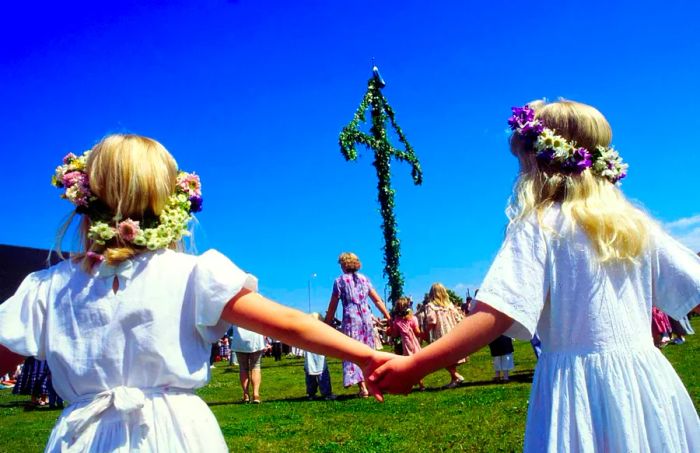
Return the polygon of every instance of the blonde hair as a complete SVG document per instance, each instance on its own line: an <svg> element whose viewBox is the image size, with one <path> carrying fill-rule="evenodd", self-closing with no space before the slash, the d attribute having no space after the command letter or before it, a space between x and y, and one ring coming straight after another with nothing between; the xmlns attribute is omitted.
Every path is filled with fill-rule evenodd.
<svg viewBox="0 0 700 453"><path fill-rule="evenodd" d="M427 302L435 304L442 307L447 307L453 304L447 291L446 287L440 283L434 283L431 287L428 294Z"/></svg>
<svg viewBox="0 0 700 453"><path fill-rule="evenodd" d="M595 176L589 168L578 174L563 174L539 165L531 149L527 149L518 135L511 137L511 150L520 162L520 173L515 184L509 208L511 224L535 213L539 223L543 225L544 212L555 203L560 203L563 214L583 229L591 242L601 262L616 260L633 260L640 255L646 246L651 221L645 213L631 204L617 187L604 178ZM556 133L570 141L575 141L577 145L592 150L599 146L609 147L612 137L612 130L604 116L592 106L568 100L560 100L555 102L534 101L527 105L535 110L535 116Z"/></svg>
<svg viewBox="0 0 700 453"><path fill-rule="evenodd" d="M357 255L353 253L349 252L344 252L340 254L338 261L344 273L352 273L358 271L361 267L361 263Z"/></svg>
<svg viewBox="0 0 700 453"><path fill-rule="evenodd" d="M130 218L136 221L157 217L161 212L175 189L178 168L175 160L162 144L151 138L133 134L114 134L106 137L93 147L87 160L86 169L91 191L114 218L121 219ZM108 264L118 264L146 250L122 241L118 235L104 245L99 245L90 240L87 235L91 222L88 215L83 215L79 227L83 252L77 255L77 259L85 258L85 254L90 251L102 254ZM59 233L57 243L60 247L62 237L67 227L63 227ZM87 271L92 267L92 263L84 259L83 264Z"/></svg>
<svg viewBox="0 0 700 453"><path fill-rule="evenodd" d="M394 302L393 312L399 316L405 318L411 317L410 305L411 301L408 297L402 296Z"/></svg>

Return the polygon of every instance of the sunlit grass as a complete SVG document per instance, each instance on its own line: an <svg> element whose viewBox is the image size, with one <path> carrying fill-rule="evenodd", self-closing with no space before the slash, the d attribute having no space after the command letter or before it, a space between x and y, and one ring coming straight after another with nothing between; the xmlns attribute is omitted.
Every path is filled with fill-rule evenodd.
<svg viewBox="0 0 700 453"><path fill-rule="evenodd" d="M238 404L241 396L237 368L222 364L217 364L210 384L198 392L216 415L229 447L233 451L383 452L430 451L514 451L521 450L532 374L535 360L529 343L515 342L515 371L512 382L506 385L493 383L490 358L487 348L475 354L459 369L466 379L465 385L447 391L441 388L450 379L446 371L437 372L426 378L427 392L414 392L408 396L388 396L384 404L354 397L358 388L343 389L340 362L331 359L330 366L334 392L340 396L336 401L308 401L306 397L302 359L286 358L277 363L270 358L263 359L262 405ZM0 395L0 452L42 451L59 412L46 410L24 411L24 404L28 398L11 395L10 390L1 390ZM700 408L700 366L697 361L700 350L700 335L689 336L686 344L667 346L664 351L685 384L696 406ZM695 318L692 325L700 332L700 318Z"/></svg>

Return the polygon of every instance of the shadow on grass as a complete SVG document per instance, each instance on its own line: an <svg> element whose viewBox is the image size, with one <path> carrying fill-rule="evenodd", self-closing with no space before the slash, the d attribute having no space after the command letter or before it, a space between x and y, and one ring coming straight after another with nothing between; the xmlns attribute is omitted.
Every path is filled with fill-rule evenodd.
<svg viewBox="0 0 700 453"><path fill-rule="evenodd" d="M458 387L465 387L488 386L494 385L498 386L502 385L506 385L509 383L532 383L534 374L534 370L528 370L526 371L522 371L511 374L509 381L503 382L504 381L488 380L464 382Z"/></svg>
<svg viewBox="0 0 700 453"><path fill-rule="evenodd" d="M0 409L4 409L21 408L26 412L51 412L59 410L63 410L63 407L59 406L50 407L49 405L41 406L32 403L28 401L13 401L1 404L0 405Z"/></svg>
<svg viewBox="0 0 700 453"><path fill-rule="evenodd" d="M269 403L297 403L320 404L331 404L335 401L340 402L348 400L352 400L365 399L370 400L374 398L361 398L352 394L347 395L336 395L336 400L325 400L321 397L318 397L310 401L307 396L303 396L291 398L262 399L262 404ZM206 402L207 405L211 407L217 406L236 405L250 405L254 406L253 404L245 403L237 400L235 401L220 401Z"/></svg>
<svg viewBox="0 0 700 453"><path fill-rule="evenodd" d="M25 407L29 405L29 402L25 401L13 401L2 404L0 404L0 408L8 408Z"/></svg>
<svg viewBox="0 0 700 453"><path fill-rule="evenodd" d="M428 393L449 391L458 388L496 386L500 386L507 385L511 383L532 383L534 372L533 370L525 370L516 372L510 375L510 382L505 382L488 380L464 382L455 388L439 387L429 387L422 391L415 387L411 393ZM333 403L333 401L327 401L320 397L310 400L305 396L291 398L285 398L265 399L262 403L301 403L318 404L322 403L329 404ZM246 405L237 399L236 401L223 401L207 402L207 406ZM351 400L364 399L352 394L345 394L343 395L336 395L335 401L340 402ZM367 398L366 399L371 400L374 398Z"/></svg>

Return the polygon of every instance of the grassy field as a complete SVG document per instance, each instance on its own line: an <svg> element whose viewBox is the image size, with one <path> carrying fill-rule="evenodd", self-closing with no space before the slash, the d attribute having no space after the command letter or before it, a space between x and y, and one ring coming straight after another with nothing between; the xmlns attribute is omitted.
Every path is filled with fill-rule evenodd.
<svg viewBox="0 0 700 453"><path fill-rule="evenodd" d="M488 348L479 352L459 369L466 379L465 385L455 389L440 389L449 379L446 371L437 372L426 379L428 390L405 396L388 396L384 404L354 397L357 388L343 389L340 363L334 360L330 363L334 392L340 396L336 401L310 401L306 400L302 359L283 358L279 363L265 357L263 364L262 405L236 404L241 396L237 368L217 363L210 384L198 392L216 415L231 451L383 452L420 451L519 451L522 445L528 398L535 361L529 343L516 342L515 360L516 366L512 383L496 384L491 381L492 373ZM24 405L28 397L13 396L9 390L0 390L0 452L38 452L42 450L59 412L46 410L24 411ZM687 344L669 346L663 350L685 384L696 406L700 408L700 366L697 361L700 350L700 335L689 336ZM700 317L693 320L693 327L700 333Z"/></svg>

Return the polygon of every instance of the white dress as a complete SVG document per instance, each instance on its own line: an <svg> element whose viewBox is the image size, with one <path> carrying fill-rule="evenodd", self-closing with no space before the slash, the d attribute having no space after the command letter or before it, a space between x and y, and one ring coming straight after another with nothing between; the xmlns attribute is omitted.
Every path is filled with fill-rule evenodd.
<svg viewBox="0 0 700 453"><path fill-rule="evenodd" d="M700 303L700 258L658 229L652 230L650 246L636 264L601 265L585 233L565 219L557 205L545 214L545 228L541 228L534 218L513 224L479 291L479 300L510 316L515 321L505 335L529 340L536 330L542 342L542 352L536 368L529 404L524 450L530 452L700 452L700 421L690 397L671 365L653 343L650 330L652 304L674 317L682 317Z"/></svg>
<svg viewBox="0 0 700 453"><path fill-rule="evenodd" d="M209 251L198 257L168 250L143 254L116 267L101 264L94 276L83 271L79 264L66 261L28 276L13 297L0 305L0 343L20 354L47 360L52 372L53 385L59 395L70 403L57 421L46 447L47 452L71 451L104 452L156 451L163 452L227 452L227 447L217 422L207 405L192 392L207 383L210 377L209 362L211 344L224 334L228 325L219 319L224 305L244 287L255 291L258 282L216 251ZM119 281L119 290L114 294L112 287L115 274Z"/></svg>

